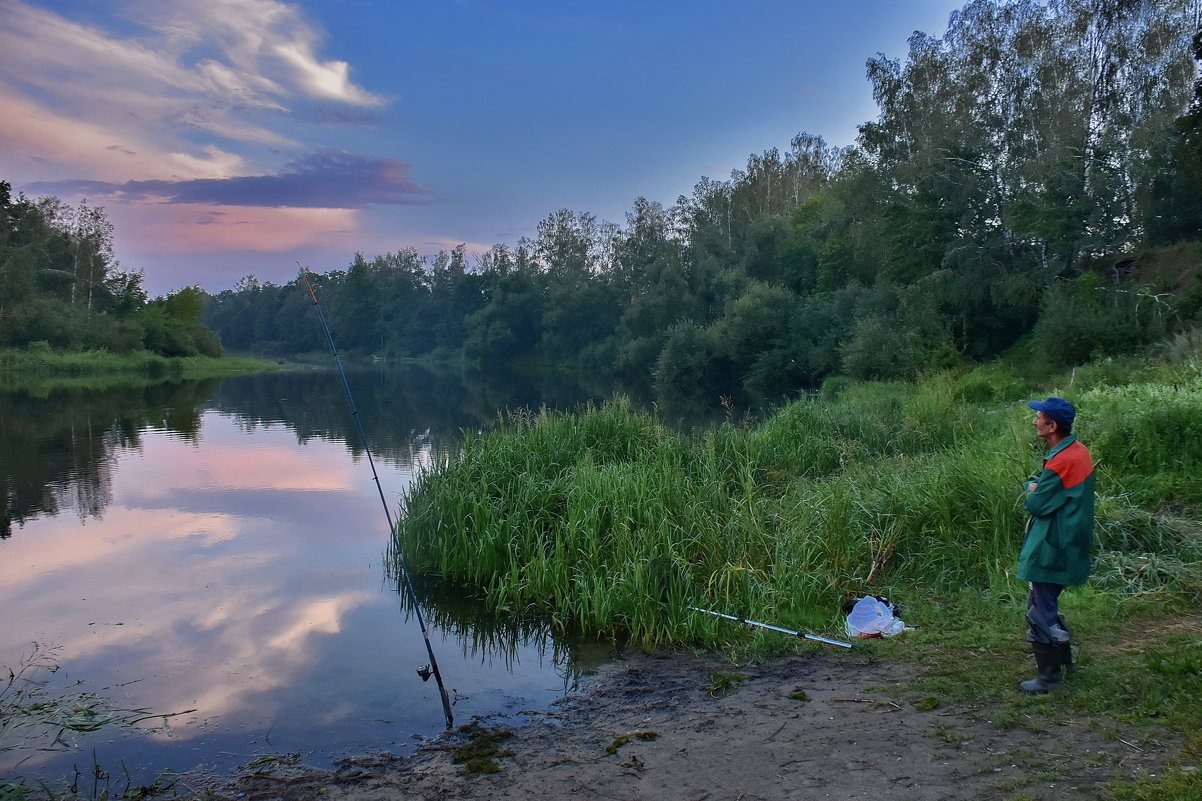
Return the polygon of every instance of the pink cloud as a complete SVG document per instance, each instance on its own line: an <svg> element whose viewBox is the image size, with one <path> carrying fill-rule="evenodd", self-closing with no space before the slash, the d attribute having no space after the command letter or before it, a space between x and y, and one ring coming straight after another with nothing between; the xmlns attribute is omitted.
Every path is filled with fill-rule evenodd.
<svg viewBox="0 0 1202 801"><path fill-rule="evenodd" d="M284 252L308 246L344 243L348 253L355 251L360 231L357 211L352 209L276 208L190 204L140 204L132 206L118 206L105 209L116 226L120 248L147 253L168 254L200 253L233 250L260 252Z"/></svg>

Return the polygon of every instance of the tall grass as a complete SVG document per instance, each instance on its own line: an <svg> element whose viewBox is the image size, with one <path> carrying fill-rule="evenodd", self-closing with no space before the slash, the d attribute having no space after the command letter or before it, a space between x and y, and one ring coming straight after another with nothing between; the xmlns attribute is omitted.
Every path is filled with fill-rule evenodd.
<svg viewBox="0 0 1202 801"><path fill-rule="evenodd" d="M46 347L31 347L24 349L0 349L0 391L24 392L36 397L44 397L59 390L80 391L93 390L98 391L129 386L152 385L254 372L264 372L282 369L282 365L253 358L192 356L168 358L148 352L116 353L105 351L54 351Z"/></svg>
<svg viewBox="0 0 1202 801"><path fill-rule="evenodd" d="M242 372L262 371L278 369L278 364L257 359L242 357L209 357L205 356L167 357L146 351L119 353L103 350L69 351L52 349L44 343L35 343L24 349L0 348L0 376L10 383L51 378L88 376L104 376L116 373L162 378L169 377L195 377Z"/></svg>
<svg viewBox="0 0 1202 801"><path fill-rule="evenodd" d="M753 429L723 424L691 437L677 432L623 399L566 412L508 413L488 432L468 436L458 455L425 471L407 494L397 539L413 571L480 595L492 612L538 612L565 629L629 635L643 644L670 642L718 646L743 633L728 623L684 609L690 604L800 628L834 627L845 597L917 587L934 593L969 588L998 595L1022 595L1013 573L1024 524L1021 481L1038 466L1043 446L1032 437L1029 411L1019 397L989 398L978 378L948 374L913 384L848 384L829 394L793 402ZM1198 590L1199 537L1177 511L1202 504L1198 477L1202 451L1202 379L1177 372L1154 383L1125 387L1102 386L1078 393L1081 435L1099 463L1099 560L1107 588L1117 592L1155 587ZM1135 574L1151 558L1161 567Z"/></svg>

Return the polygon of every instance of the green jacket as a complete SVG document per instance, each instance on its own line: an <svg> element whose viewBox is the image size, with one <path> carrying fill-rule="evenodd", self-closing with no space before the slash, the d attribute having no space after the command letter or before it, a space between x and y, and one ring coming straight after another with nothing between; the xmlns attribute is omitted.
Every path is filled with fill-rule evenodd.
<svg viewBox="0 0 1202 801"><path fill-rule="evenodd" d="M1031 516L1019 559L1018 577L1026 581L1070 585L1081 584L1087 580L1091 568L1090 556L1094 519L1094 471L1090 452L1071 434L1048 451L1041 472L1027 480L1024 507ZM1038 483L1034 492L1029 489L1030 481Z"/></svg>

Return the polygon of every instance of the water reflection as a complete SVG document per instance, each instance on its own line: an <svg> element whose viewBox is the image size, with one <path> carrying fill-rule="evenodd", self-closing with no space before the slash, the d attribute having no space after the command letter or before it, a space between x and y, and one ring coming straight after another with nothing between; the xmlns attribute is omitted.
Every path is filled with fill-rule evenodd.
<svg viewBox="0 0 1202 801"><path fill-rule="evenodd" d="M360 560L374 551L381 535L362 518L354 495L336 491L352 483L353 465L338 448L324 448L295 459L294 437L283 427L261 432L254 446L241 445L227 417L206 416L204 444L147 432L139 452L114 461L112 473L120 474L106 508L83 527L69 517L47 517L27 525L28 536L6 543L0 578L7 620L0 644L5 655L32 639L60 644L73 672L92 681L137 681L136 705L164 711L196 706L208 720L243 713L249 699L290 683L308 660L316 638L341 632L344 619L379 596L355 576L360 565L347 562L351 553Z"/></svg>
<svg viewBox="0 0 1202 801"><path fill-rule="evenodd" d="M235 378L109 387L102 390L85 388L57 389L34 394L24 391L0 391L0 537L9 537L28 520L73 508L82 519L99 515L111 499L111 461L118 452L138 449L147 431L164 432L184 440L195 440L205 408L235 416L241 430L249 434L262 425L281 424L293 431L301 444L316 438L341 442L357 456L363 452L341 381L334 369L314 369ZM483 375L438 374L419 368L379 369L348 367L361 421L373 453L402 466L410 466L424 454L452 447L460 431L493 421L500 409L547 406L558 408L607 397L613 387L585 385L582 378L548 377L535 380L515 374Z"/></svg>
<svg viewBox="0 0 1202 801"><path fill-rule="evenodd" d="M441 704L433 683L424 684L413 670L427 661L420 633L387 580L382 562L389 535L370 472L354 455L361 451L336 373L317 371L97 391L0 394L0 479L6 540L0 543L0 665L14 665L31 641L61 645L64 668L53 680L63 686L80 679L121 706L167 712L198 710L172 722L173 732L118 739L111 730L80 738L81 754L95 750L101 763L144 776L165 767L185 769L202 762L224 769L264 752L296 751L315 757L406 746L412 733L434 734L442 727ZM556 639L539 620L486 621L430 591L432 639L460 720L544 704L580 679L583 649ZM484 407L504 395L502 406L520 405L520 387L487 393L435 377L423 390L421 374L365 371L350 378L387 497L399 498L418 466L453 446L460 428L475 428L496 413ZM19 774L56 778L87 758L23 753ZM13 771L15 756L0 756L0 771Z"/></svg>
<svg viewBox="0 0 1202 801"><path fill-rule="evenodd" d="M623 649L622 643L577 636L555 630L544 616L536 614L498 614L487 611L482 604L460 589L440 584L418 574L413 574L414 592L427 618L428 625L458 639L463 660L514 670L524 653L533 649L556 666L563 681L564 692L576 689L582 679ZM403 579L391 556L387 571L401 601L401 608L408 614L412 614L412 605L401 583Z"/></svg>
<svg viewBox="0 0 1202 801"><path fill-rule="evenodd" d="M53 515L72 508L82 520L99 515L111 498L111 460L118 451L139 448L143 430L158 428L172 431L183 437L194 436L199 422L198 411L201 402L215 391L216 380L112 389L102 392L84 389L57 390L38 397L25 392L0 393L0 491L0 538L12 537L13 527L44 514Z"/></svg>

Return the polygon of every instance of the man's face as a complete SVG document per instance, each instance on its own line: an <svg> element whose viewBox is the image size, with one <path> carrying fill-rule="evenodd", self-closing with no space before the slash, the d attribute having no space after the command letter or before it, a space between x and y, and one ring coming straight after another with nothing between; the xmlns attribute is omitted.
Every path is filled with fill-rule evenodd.
<svg viewBox="0 0 1202 801"><path fill-rule="evenodd" d="M1057 429L1057 425L1055 421L1042 411L1038 411L1035 416L1032 422L1037 436L1047 442Z"/></svg>

